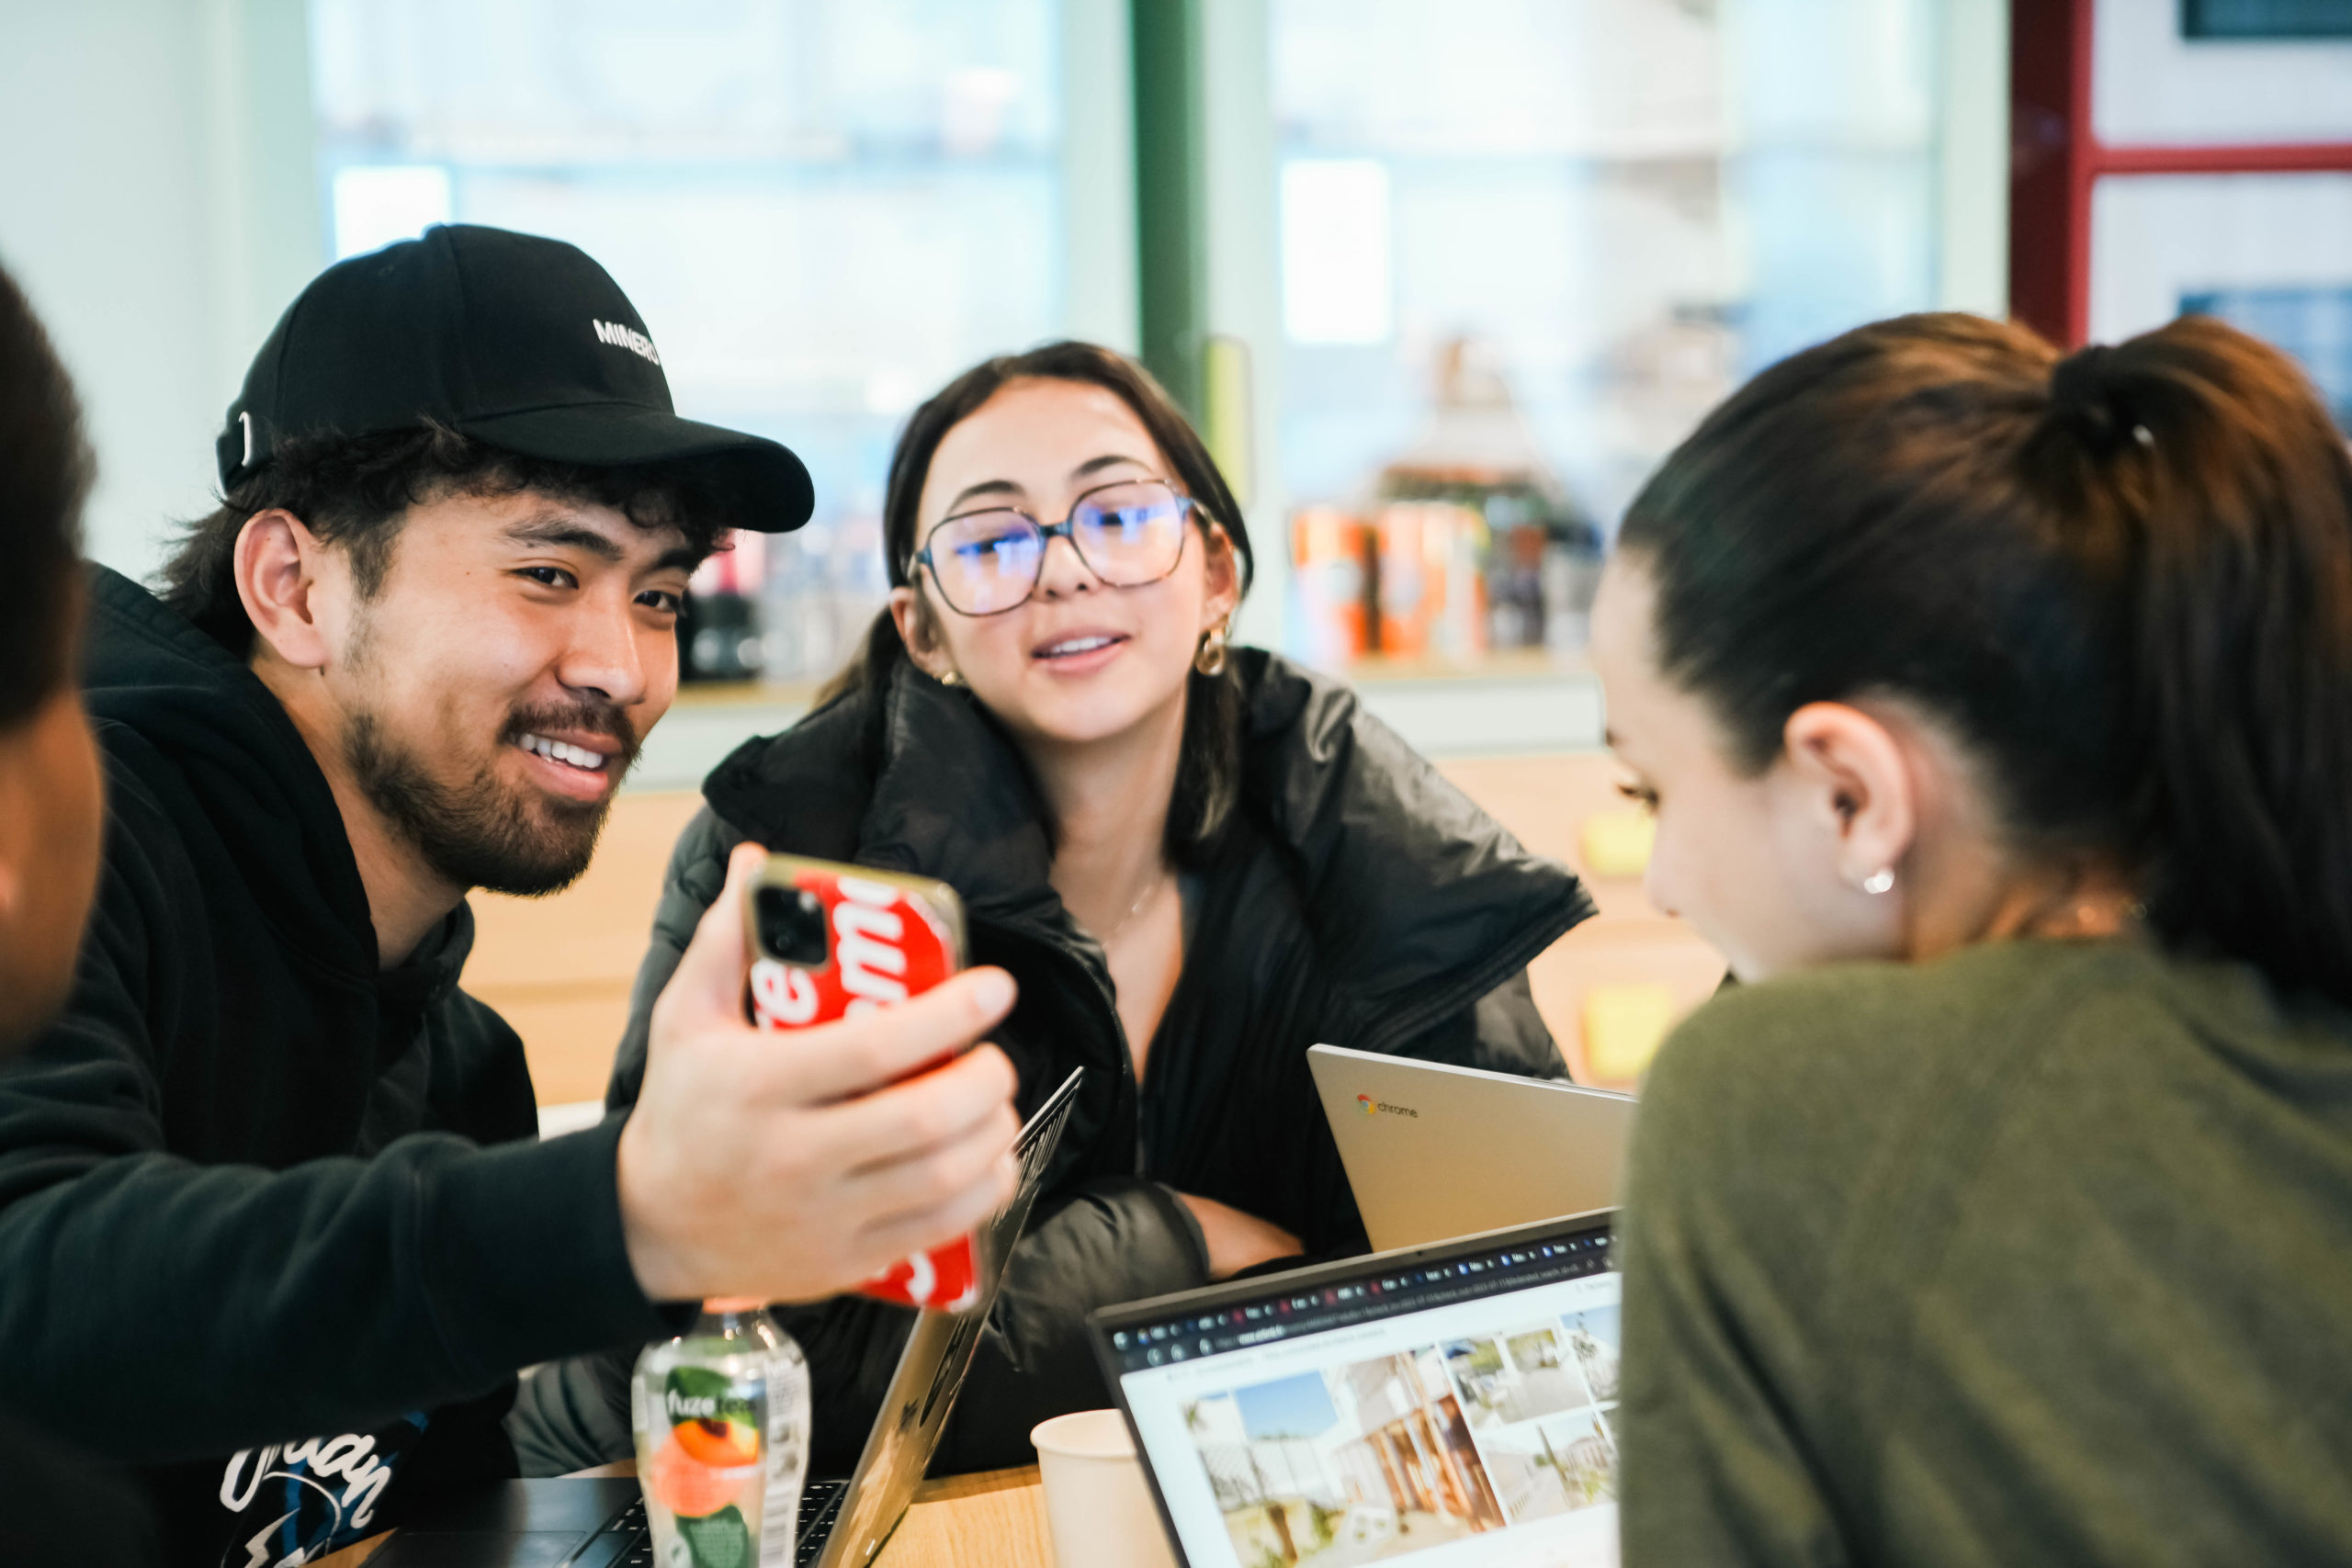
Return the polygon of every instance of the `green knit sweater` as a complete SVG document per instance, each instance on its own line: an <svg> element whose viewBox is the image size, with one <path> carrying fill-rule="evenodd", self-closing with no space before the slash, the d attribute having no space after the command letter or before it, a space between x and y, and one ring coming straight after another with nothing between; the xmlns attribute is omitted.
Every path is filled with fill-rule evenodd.
<svg viewBox="0 0 2352 1568"><path fill-rule="evenodd" d="M2184 961L2132 942L1986 944L1927 965L1845 964L1724 994L1676 1031L1645 1089L1621 1235L1624 1278L1623 1538L1627 1563L2181 1564L2352 1562L2352 1018L2327 1007L2284 1005L2248 966Z"/></svg>

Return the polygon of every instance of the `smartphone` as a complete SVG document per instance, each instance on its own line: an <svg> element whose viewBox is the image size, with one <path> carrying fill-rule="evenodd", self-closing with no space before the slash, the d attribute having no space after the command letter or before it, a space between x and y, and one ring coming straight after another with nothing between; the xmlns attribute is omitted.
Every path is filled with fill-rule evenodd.
<svg viewBox="0 0 2352 1568"><path fill-rule="evenodd" d="M938 984L964 968L967 958L962 902L950 886L936 880L799 857L772 854L749 889L745 922L751 962L747 1010L761 1029L789 1030L826 1022L899 1001ZM954 1313L970 1306L978 1296L976 1239L969 1235L902 1260L858 1289L863 1294L906 1305ZM919 1074L952 1058L953 1052L916 1070Z"/></svg>

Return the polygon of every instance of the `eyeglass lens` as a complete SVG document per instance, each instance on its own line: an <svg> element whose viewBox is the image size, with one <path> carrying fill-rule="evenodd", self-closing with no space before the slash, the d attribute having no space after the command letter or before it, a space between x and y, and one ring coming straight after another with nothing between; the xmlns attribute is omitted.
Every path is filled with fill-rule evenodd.
<svg viewBox="0 0 2352 1568"><path fill-rule="evenodd" d="M1068 521L1069 536L1086 567L1108 587L1139 586L1165 578L1174 570L1182 553L1185 525L1183 502L1170 486L1154 481L1133 481L1102 488L1080 497ZM952 607L966 615L989 615L1014 608L1032 593L1043 568L1046 531L1021 512L993 508L945 520L932 532L926 550L940 590Z"/></svg>

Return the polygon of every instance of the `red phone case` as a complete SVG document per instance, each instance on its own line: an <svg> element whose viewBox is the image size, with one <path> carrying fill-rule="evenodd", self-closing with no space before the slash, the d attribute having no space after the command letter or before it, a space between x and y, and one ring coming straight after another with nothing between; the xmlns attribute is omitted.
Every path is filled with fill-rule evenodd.
<svg viewBox="0 0 2352 1568"><path fill-rule="evenodd" d="M760 950L757 921L747 908L747 933L753 951L750 985L750 1016L762 1029L788 1030L818 1024L904 999L939 983L964 967L961 902L945 884L799 857L772 856L751 895L763 886L787 886L812 894L824 908L829 948L826 964L813 968L786 963ZM978 1296L976 1241L970 1235L907 1258L858 1289L864 1294L902 1304L951 1312L969 1307ZM952 1058L952 1052L917 1072Z"/></svg>

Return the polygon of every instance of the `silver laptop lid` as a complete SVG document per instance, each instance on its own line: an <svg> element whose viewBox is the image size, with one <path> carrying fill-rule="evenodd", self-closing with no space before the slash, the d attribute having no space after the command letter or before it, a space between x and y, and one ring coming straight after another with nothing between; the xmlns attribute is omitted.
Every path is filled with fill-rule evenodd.
<svg viewBox="0 0 2352 1568"><path fill-rule="evenodd" d="M1012 1249L1038 1194L1085 1070L1076 1068L1024 1125L1016 1146L1022 1168L1019 1188L982 1236L980 1293L973 1307L960 1314L924 1312L918 1314L817 1568L857 1568L876 1556L905 1512L931 1461L1002 1281Z"/></svg>
<svg viewBox="0 0 2352 1568"><path fill-rule="evenodd" d="M1605 1207L1618 1202L1625 1151L1636 1102L1631 1096L1567 1084L1317 1044L1307 1051L1307 1061L1369 1237L1375 1248L1393 1249Z"/></svg>

